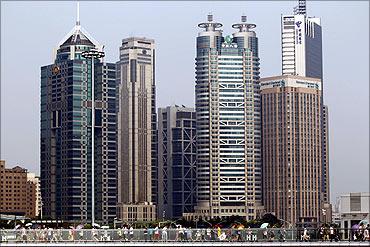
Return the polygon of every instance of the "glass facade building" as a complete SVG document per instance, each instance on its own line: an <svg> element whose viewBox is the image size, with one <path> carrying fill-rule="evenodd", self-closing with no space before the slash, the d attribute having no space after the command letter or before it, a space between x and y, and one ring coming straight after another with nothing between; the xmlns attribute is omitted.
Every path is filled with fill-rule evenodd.
<svg viewBox="0 0 370 247"><path fill-rule="evenodd" d="M196 118L195 109L191 108L176 106L168 106L167 108L158 108L158 172L158 190L161 191L158 206L159 218L164 218L177 219L182 217L183 213L189 213L193 212L196 201Z"/></svg>
<svg viewBox="0 0 370 247"><path fill-rule="evenodd" d="M43 216L47 219L57 219L87 223L92 221L92 183L94 183L95 221L102 223L112 222L115 216L117 186L116 165L117 152L116 141L116 97L115 64L102 62L102 59L95 59L94 65L91 58L86 59L82 56L82 52L94 49L102 52L102 46L86 33L77 22L76 26L59 44L56 51L54 63L46 66L41 67L41 125L40 148L41 174L41 189L43 200ZM92 137L92 104L95 105L95 133ZM95 150L94 176L92 179L92 142ZM94 66L94 75L92 75L92 66ZM95 102L91 101L94 93ZM94 82L94 91L91 90Z"/></svg>

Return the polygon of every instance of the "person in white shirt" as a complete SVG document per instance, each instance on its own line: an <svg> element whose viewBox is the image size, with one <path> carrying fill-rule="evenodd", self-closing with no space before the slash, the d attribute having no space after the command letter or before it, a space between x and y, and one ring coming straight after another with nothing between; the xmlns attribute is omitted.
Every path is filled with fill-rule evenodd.
<svg viewBox="0 0 370 247"><path fill-rule="evenodd" d="M168 238L167 228L165 225L162 230L162 241L163 241L167 242Z"/></svg>

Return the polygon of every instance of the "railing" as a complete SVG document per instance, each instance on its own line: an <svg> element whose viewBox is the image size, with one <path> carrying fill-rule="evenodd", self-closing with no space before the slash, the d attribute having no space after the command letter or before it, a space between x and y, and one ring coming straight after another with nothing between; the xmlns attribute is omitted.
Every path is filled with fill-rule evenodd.
<svg viewBox="0 0 370 247"><path fill-rule="evenodd" d="M28 229L6 230L0 230L0 242L21 242L25 243L50 242L58 243L61 242L119 242L132 241L138 242L143 241L173 241L202 241L200 242L214 241L267 242L280 242L305 241L309 242L328 241L354 241L356 235L356 240L361 241L370 241L370 239L364 239L361 230L343 229L335 229L335 235L330 235L330 230L325 230L323 235L319 229L308 229L305 233L303 229L278 229L274 228L264 229L221 229L190 229L192 228L180 229L140 229L129 230L121 229L56 229L46 228L44 229ZM345 239L343 238L346 234L349 238Z"/></svg>

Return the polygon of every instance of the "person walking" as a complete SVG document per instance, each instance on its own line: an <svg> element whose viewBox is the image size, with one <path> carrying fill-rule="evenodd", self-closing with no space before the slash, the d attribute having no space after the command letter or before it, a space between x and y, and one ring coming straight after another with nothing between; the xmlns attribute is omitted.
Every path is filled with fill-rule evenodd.
<svg viewBox="0 0 370 247"><path fill-rule="evenodd" d="M134 229L131 225L129 232L129 239L131 242L134 238Z"/></svg>
<svg viewBox="0 0 370 247"><path fill-rule="evenodd" d="M334 229L332 225L331 225L329 229L331 230L329 230L330 236L330 241L331 243L334 239Z"/></svg>
<svg viewBox="0 0 370 247"><path fill-rule="evenodd" d="M154 230L154 240L158 241L160 236L159 228L157 225Z"/></svg>
<svg viewBox="0 0 370 247"><path fill-rule="evenodd" d="M128 241L128 236L129 238L128 232L128 228L125 226L123 230L123 234L125 241Z"/></svg>
<svg viewBox="0 0 370 247"><path fill-rule="evenodd" d="M190 241L193 241L192 234L192 230L190 226L187 230L186 235L187 235L187 239Z"/></svg>
<svg viewBox="0 0 370 247"><path fill-rule="evenodd" d="M144 235L144 240L145 242L148 241L148 228L144 228L144 233L143 231Z"/></svg>
<svg viewBox="0 0 370 247"><path fill-rule="evenodd" d="M165 225L162 230L162 241L167 242L168 241L168 237L167 228Z"/></svg>

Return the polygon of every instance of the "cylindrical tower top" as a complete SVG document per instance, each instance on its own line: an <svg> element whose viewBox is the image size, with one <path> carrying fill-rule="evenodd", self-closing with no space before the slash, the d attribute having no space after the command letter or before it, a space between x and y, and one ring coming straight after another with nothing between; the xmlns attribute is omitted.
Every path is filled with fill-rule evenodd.
<svg viewBox="0 0 370 247"><path fill-rule="evenodd" d="M247 17L244 15L242 15L241 18L241 23L237 23L232 25L232 28L239 29L239 32L247 32L256 27L256 25L254 24L247 23Z"/></svg>
<svg viewBox="0 0 370 247"><path fill-rule="evenodd" d="M207 29L204 31L217 31L216 28L219 28L223 26L221 23L213 22L213 16L212 14L208 14L207 18L208 22L206 22L198 24L198 27Z"/></svg>

